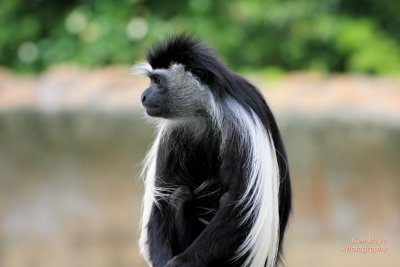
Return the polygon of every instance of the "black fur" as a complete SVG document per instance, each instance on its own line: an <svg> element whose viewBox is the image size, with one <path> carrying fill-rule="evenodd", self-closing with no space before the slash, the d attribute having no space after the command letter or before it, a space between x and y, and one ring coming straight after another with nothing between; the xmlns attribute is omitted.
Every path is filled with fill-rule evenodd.
<svg viewBox="0 0 400 267"><path fill-rule="evenodd" d="M150 259L154 267L182 267L227 266L240 267L245 259L231 260L235 252L246 237L250 224L239 224L240 214L231 202L239 198L243 192L245 175L244 162L249 155L238 146L241 137L237 134L232 134L225 149L220 151L221 144L220 135L209 120L207 130L197 139L191 137L192 133L186 129L175 129L161 140L157 155L156 174L156 185L162 188L177 186L170 201L160 199L160 208L153 206L150 220L148 224ZM280 173L279 201L280 231L279 254L291 208L291 186L286 154L274 116L259 91L246 80L231 71L217 58L213 52L198 41L186 35L179 35L157 44L148 53L147 59L153 69L167 68L173 63L183 64L187 70L193 73L202 83L207 84L216 98L222 99L228 96L232 97L246 109L254 111L271 134L275 145ZM210 179L214 181L203 193L206 197L195 196L194 191L201 183ZM215 214L203 215L199 209L204 206L219 209ZM197 219L202 216L211 223L207 226ZM208 198L207 192L217 192Z"/></svg>

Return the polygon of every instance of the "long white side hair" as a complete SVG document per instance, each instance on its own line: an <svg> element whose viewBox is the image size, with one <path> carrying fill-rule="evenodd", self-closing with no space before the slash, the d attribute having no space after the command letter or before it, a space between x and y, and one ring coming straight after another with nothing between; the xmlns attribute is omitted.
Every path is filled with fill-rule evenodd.
<svg viewBox="0 0 400 267"><path fill-rule="evenodd" d="M274 267L277 258L279 243L279 205L278 201L279 193L279 169L273 140L271 136L267 131L260 119L253 111L248 111L234 99L228 97L221 103L217 103L214 98L211 99L210 112L216 126L220 128L222 139L222 145L229 137L229 135L236 131L241 137L239 147L246 150L250 156L245 163L245 167L247 174L245 178L246 185L245 192L237 204L242 210L243 218L241 223L250 222L252 226L246 238L237 251L235 259L243 256L248 255L243 267L264 267L266 258L267 260L266 267Z"/></svg>

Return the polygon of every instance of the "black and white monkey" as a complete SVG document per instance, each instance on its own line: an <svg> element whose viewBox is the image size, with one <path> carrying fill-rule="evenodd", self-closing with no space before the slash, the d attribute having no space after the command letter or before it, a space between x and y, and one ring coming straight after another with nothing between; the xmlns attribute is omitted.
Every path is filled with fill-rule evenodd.
<svg viewBox="0 0 400 267"><path fill-rule="evenodd" d="M137 64L134 69L147 75L151 81L150 86L142 93L141 100L147 114L156 120L158 132L154 142L145 160L144 174L145 180L145 191L143 203L140 244L141 251L150 266L157 267L177 267L234 266L269 267L276 266L280 260L282 243L291 208L291 186L285 151L274 117L259 91L245 79L229 70L216 56L213 52L197 40L186 35L178 35L157 43L148 51L147 62Z"/></svg>

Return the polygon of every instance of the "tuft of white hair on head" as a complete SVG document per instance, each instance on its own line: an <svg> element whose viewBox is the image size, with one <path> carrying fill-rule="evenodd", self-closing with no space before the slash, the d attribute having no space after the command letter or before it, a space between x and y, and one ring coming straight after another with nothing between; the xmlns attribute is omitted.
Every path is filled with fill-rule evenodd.
<svg viewBox="0 0 400 267"><path fill-rule="evenodd" d="M137 75L146 75L150 74L153 70L152 66L146 61L142 61L144 62L139 62L135 64L130 68L130 72L131 74L136 76Z"/></svg>
<svg viewBox="0 0 400 267"><path fill-rule="evenodd" d="M247 171L245 192L241 198L237 201L237 207L241 208L242 219L241 223L250 223L251 227L249 232L241 246L238 249L235 256L232 260L236 260L247 255L243 267L271 267L275 266L278 252L279 242L279 205L278 201L279 193L279 169L275 151L275 147L271 135L267 131L260 118L252 111L248 111L242 107L234 98L227 98L221 103L217 103L217 100L211 101L210 112L216 126L219 126L222 137L222 143L225 144L230 135L236 131L240 134L241 138L239 146L247 151L249 155L248 159L245 163L245 167Z"/></svg>

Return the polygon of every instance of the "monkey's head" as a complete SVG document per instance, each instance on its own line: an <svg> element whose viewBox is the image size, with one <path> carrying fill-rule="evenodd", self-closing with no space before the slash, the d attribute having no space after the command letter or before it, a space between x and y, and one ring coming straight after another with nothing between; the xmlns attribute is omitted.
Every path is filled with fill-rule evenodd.
<svg viewBox="0 0 400 267"><path fill-rule="evenodd" d="M191 72L186 70L182 64L175 63L170 65L167 69L163 69L159 68L150 70L146 73L150 79L150 86L142 92L141 99L142 103L146 110L146 112L149 116L176 119L192 117L198 116L205 113L205 108L204 104L207 97L206 89Z"/></svg>
<svg viewBox="0 0 400 267"><path fill-rule="evenodd" d="M197 40L186 35L178 35L156 43L149 51L147 55L147 62L135 65L135 69L147 75L150 80L150 86L144 90L141 96L141 100L146 112L150 116L171 119L184 119L201 116L206 116L208 108L210 104L210 95L216 93L211 91L212 84L221 79L218 75L221 69L226 70L225 66L219 61L212 51L203 45Z"/></svg>

